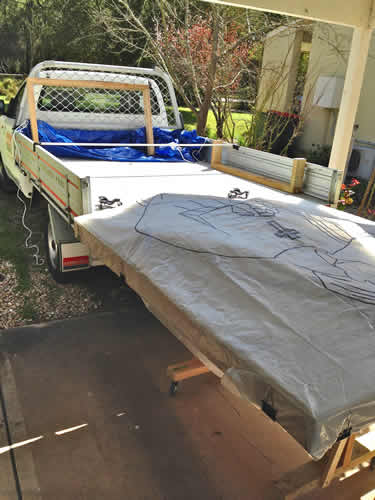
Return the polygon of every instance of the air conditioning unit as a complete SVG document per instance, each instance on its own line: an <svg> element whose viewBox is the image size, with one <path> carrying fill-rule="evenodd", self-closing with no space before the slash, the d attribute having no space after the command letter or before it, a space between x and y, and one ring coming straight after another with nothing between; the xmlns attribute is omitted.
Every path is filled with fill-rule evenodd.
<svg viewBox="0 0 375 500"><path fill-rule="evenodd" d="M334 109L339 109L344 85L344 77L320 76L319 77L316 84L314 97L313 101L313 105L318 106L323 108Z"/></svg>

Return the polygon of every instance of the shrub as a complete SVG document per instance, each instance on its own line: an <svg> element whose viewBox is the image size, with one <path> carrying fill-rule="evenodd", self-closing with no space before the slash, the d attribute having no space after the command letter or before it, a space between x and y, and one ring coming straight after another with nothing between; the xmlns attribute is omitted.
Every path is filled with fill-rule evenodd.
<svg viewBox="0 0 375 500"><path fill-rule="evenodd" d="M275 154L286 155L292 146L299 127L300 117L297 115L289 113L270 110L266 112L258 111L254 114L251 122L247 125L247 129L243 135L243 142L245 146L252 148L270 152Z"/></svg>
<svg viewBox="0 0 375 500"><path fill-rule="evenodd" d="M327 145L321 145L317 144L317 145L313 144L311 149L306 154L306 159L308 162L328 167L331 153L331 146Z"/></svg>
<svg viewBox="0 0 375 500"><path fill-rule="evenodd" d="M13 78L8 77L1 80L0 81L0 96L4 96L5 97L4 101L8 101L15 96L21 83L22 83L21 80Z"/></svg>

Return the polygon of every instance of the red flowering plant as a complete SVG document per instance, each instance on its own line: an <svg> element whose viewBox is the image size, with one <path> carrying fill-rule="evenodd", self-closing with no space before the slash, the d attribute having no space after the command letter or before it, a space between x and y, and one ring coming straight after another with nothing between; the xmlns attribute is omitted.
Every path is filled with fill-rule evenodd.
<svg viewBox="0 0 375 500"><path fill-rule="evenodd" d="M344 210L346 206L349 206L353 204L355 195L356 194L355 189L360 183L357 179L353 178L350 183L351 184L342 184L341 188L340 199L339 197L337 208L341 210Z"/></svg>
<svg viewBox="0 0 375 500"><path fill-rule="evenodd" d="M231 114L230 105L230 100L240 88L244 74L250 73L251 58L258 47L258 43L245 35L243 24L224 17L219 27L218 21L210 15L206 19L199 16L192 18L189 26L176 26L174 22L169 25L167 30L162 26L157 26L156 37L159 51L167 63L173 61L173 75L179 76L174 78L174 82L181 97L197 117L197 132L203 135L209 107L215 116L217 126L216 135L220 138L224 136L228 118Z"/></svg>

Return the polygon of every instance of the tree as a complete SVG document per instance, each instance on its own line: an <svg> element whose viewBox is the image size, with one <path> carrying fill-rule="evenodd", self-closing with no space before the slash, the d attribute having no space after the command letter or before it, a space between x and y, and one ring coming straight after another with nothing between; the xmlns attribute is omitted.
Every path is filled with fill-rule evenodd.
<svg viewBox="0 0 375 500"><path fill-rule="evenodd" d="M208 110L210 106L216 118L218 137L223 137L224 125L230 104L230 99L235 93L243 79L243 74L250 72L250 59L252 44L247 37L242 36L243 26L232 19L227 20L218 16L214 20L211 15L208 21L198 17L188 30L174 30L175 26L170 26L165 34L159 28L157 34L160 46L165 58L174 59L173 71L177 76L179 90L184 99L185 104L197 115L198 127L199 131L204 130Z"/></svg>
<svg viewBox="0 0 375 500"><path fill-rule="evenodd" d="M3 0L0 4L0 66L1 72L18 72L22 70L22 65L23 49L19 39L21 39L18 27L22 15L23 3L13 2L11 4L10 0Z"/></svg>
<svg viewBox="0 0 375 500"><path fill-rule="evenodd" d="M22 71L27 74L33 66L42 60L54 59L93 62L103 62L117 64L121 63L120 55L109 48L111 42L106 34L100 30L93 14L97 10L101 8L102 0L1 0L0 7L0 41L6 38L6 43L0 44L0 65L6 66L8 71Z"/></svg>
<svg viewBox="0 0 375 500"><path fill-rule="evenodd" d="M185 105L190 108L197 118L197 133L204 135L208 112L212 106L218 125L218 135L223 136L223 124L227 113L229 96L238 88L244 77L252 72L252 55L267 32L275 28L275 17L269 18L263 13L212 4L204 4L191 0L155 0L151 3L144 1L141 8L129 0L107 0L103 9L97 15L111 39L128 51L139 54L139 61L144 59L152 61L169 73L175 87ZM145 6L150 7L145 18Z"/></svg>

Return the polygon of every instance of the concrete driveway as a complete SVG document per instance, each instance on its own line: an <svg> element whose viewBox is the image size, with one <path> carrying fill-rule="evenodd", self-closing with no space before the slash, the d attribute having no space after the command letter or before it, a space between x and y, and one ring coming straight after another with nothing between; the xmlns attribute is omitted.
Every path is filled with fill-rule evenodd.
<svg viewBox="0 0 375 500"><path fill-rule="evenodd" d="M307 461L308 457L294 440L260 412L243 404L224 390L215 376L209 374L184 382L175 398L168 396L169 382L166 376L166 365L191 358L190 354L142 305L131 313L102 313L77 319L2 331L0 337L2 355L0 366L1 383L0 468L0 500L20 499L29 500L122 500L276 500L281 497L272 482L284 472ZM375 474L364 470L338 485L304 498L352 500L364 498L371 500L370 491L375 488Z"/></svg>

